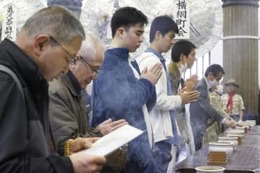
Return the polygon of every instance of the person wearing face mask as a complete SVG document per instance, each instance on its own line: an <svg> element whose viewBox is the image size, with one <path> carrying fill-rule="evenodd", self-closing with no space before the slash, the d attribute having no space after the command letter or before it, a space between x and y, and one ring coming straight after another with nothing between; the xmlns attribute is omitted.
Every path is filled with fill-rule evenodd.
<svg viewBox="0 0 260 173"><path fill-rule="evenodd" d="M169 75L170 79L172 92L177 95L184 87L190 91L194 90L197 82L198 82L197 75L193 75L192 77L188 79L184 82L183 78L181 76L185 73L188 68L192 68L193 64L196 59L195 55L197 55L195 51L196 47L193 43L187 40L178 40L173 46L171 52L171 60L172 60L168 66ZM195 151L193 136L190 124L189 109L188 110L189 103L178 108L174 111L177 123L183 140L180 148L178 161L180 161L190 154L194 153ZM184 108L187 107L187 109Z"/></svg>
<svg viewBox="0 0 260 173"><path fill-rule="evenodd" d="M173 112L176 108L180 107L184 104L194 101L198 98L199 94L197 91L183 91L176 94L172 94L168 72L165 62L165 59L162 55L162 53L166 53L170 49L174 42L174 38L176 33L178 33L178 29L177 25L172 18L168 16L162 15L164 16L157 16L153 21L151 25L150 32L150 46L143 54L139 56L136 60L141 70L148 68L149 70L155 63L159 63L163 66L162 74L155 86L156 90L157 99L156 103L154 107L149 113L151 119L153 130L155 146L154 147L155 151L159 151L156 158L158 162L164 170L161 172L172 172L173 167L175 164L175 160L176 156L178 157L176 150L182 142L181 143L182 139L179 140L180 133L177 125L175 115Z"/></svg>
<svg viewBox="0 0 260 173"><path fill-rule="evenodd" d="M171 85L173 93L176 94L185 86L188 90L192 90L194 89L197 82L198 82L197 75L193 75L190 79L186 79L185 83L181 76L183 74L188 70L186 69L191 69L193 65L196 60L196 56L195 58L196 53L195 51L196 47L193 43L187 40L180 40L175 43L172 48L171 53L171 61L168 67L169 74L171 81Z"/></svg>
<svg viewBox="0 0 260 173"><path fill-rule="evenodd" d="M208 129L215 121L223 123L228 126L231 127L235 127L236 123L228 118L224 118L214 109L210 103L209 92L212 92L212 89L216 88L223 75L225 74L224 70L221 66L217 64L213 64L207 68L204 77L197 84L195 88L200 92L200 95L198 101L190 103L190 117L191 125L193 133L195 145L195 149L198 150L202 147L202 145L208 142L206 137L212 134L207 133L209 129Z"/></svg>
<svg viewBox="0 0 260 173"><path fill-rule="evenodd" d="M224 118L228 119L232 119L229 115L225 110L225 106L223 104L221 100L221 97L223 93L223 86L219 83L216 87L212 87L210 92L209 93L210 101L210 105ZM214 131L213 133L209 133L212 135L208 135L206 138L204 134L204 137L205 141L211 142L216 141L217 137L217 135L223 132L223 126L221 122L219 122L215 121L210 127L208 127L207 131Z"/></svg>
<svg viewBox="0 0 260 173"><path fill-rule="evenodd" d="M183 66L183 64L181 64L180 68L180 72L183 73L185 73L188 68L186 61Z"/></svg>

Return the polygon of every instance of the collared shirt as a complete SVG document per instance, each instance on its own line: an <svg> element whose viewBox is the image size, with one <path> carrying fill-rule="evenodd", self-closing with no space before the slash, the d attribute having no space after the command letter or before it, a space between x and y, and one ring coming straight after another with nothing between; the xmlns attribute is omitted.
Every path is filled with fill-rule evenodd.
<svg viewBox="0 0 260 173"><path fill-rule="evenodd" d="M208 81L206 77L205 76L203 77L206 82L207 86L208 93L209 95L209 99L210 97L210 93L212 92L211 87L211 86ZM223 124L227 119L230 119L228 117L224 117L222 121ZM213 108L217 111L214 106ZM218 113L220 116L219 112Z"/></svg>
<svg viewBox="0 0 260 173"><path fill-rule="evenodd" d="M236 94L232 97L233 101L233 108L231 114L232 115L239 115L239 114L241 110L245 110L243 99L241 95L237 94ZM226 106L228 102L229 96L228 94L223 94L221 98L221 99L223 106L227 107Z"/></svg>
<svg viewBox="0 0 260 173"><path fill-rule="evenodd" d="M154 141L152 126L151 123L149 116L148 110L146 104L142 106L142 110L144 115L144 119L147 126L148 137L150 146L152 149ZM135 62L135 60L130 54L129 57L129 61L128 59L129 65L131 68L134 74L137 79L140 79L140 73L139 75L140 70L137 63L136 62L137 67L134 66L133 62Z"/></svg>
<svg viewBox="0 0 260 173"><path fill-rule="evenodd" d="M179 133L178 129L173 130L173 127L172 120L175 120L175 118L172 119L170 114L170 110L173 110L181 106L181 97L177 95L172 95L167 92L171 92L171 87L169 87L168 82L168 76L167 69L163 68L161 77L159 79L155 86L156 88L157 97L157 101L155 106L149 113L150 118L151 118L152 125L154 132L154 136L155 142L157 142L172 139L178 136L178 134L174 134L175 132ZM148 69L152 67L156 64L159 63L164 64L161 60L161 55L157 56L158 52L151 48L150 48L146 50L146 52L141 55L136 59L139 66L141 70L148 68Z"/></svg>
<svg viewBox="0 0 260 173"><path fill-rule="evenodd" d="M211 86L208 81L206 77L205 76L203 77L207 84L208 93L209 92L211 91Z"/></svg>

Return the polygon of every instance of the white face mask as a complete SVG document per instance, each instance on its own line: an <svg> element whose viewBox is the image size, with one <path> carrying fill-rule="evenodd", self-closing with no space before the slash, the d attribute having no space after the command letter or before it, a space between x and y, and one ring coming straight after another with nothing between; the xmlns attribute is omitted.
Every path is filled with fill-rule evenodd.
<svg viewBox="0 0 260 173"><path fill-rule="evenodd" d="M215 78L213 81L209 81L209 83L212 89L215 89L217 87L218 83L218 82Z"/></svg>
<svg viewBox="0 0 260 173"><path fill-rule="evenodd" d="M184 64L186 65L181 64L180 68L180 72L183 73L185 73L188 68L187 63Z"/></svg>

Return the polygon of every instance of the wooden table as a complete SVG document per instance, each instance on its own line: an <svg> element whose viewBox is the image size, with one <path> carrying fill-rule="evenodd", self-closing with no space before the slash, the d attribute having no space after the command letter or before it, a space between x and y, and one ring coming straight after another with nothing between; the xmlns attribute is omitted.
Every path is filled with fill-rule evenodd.
<svg viewBox="0 0 260 173"><path fill-rule="evenodd" d="M228 158L228 163L224 165L218 165L226 168L225 173L253 173L255 169L260 168L260 126L254 126L242 140L242 145L234 146L234 151L230 158ZM187 173L195 173L195 167L205 165L207 165L208 146L206 146L187 158L180 163L176 165L176 172Z"/></svg>

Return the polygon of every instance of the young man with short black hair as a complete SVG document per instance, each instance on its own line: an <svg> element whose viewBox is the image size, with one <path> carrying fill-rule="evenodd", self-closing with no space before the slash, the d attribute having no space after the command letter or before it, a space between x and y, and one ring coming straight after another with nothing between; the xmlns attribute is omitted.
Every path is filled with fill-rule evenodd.
<svg viewBox="0 0 260 173"><path fill-rule="evenodd" d="M145 130L143 134L128 144L128 159L126 164L125 173L159 173L161 165L159 165L155 162L154 157L157 157L152 151L153 140L151 127L148 112L154 106L156 99L155 85L161 75L161 65L157 64L148 70L139 71L138 67L135 61L132 60L129 54L131 52L135 52L136 50L141 44L143 40L144 27L147 23L147 17L140 11L132 7L124 7L117 10L114 14L111 21L112 37L112 41L105 54L104 62L98 77L94 82L93 86L93 110L92 125L95 127L107 118L112 118L112 120L124 119L131 125L140 129Z"/></svg>

